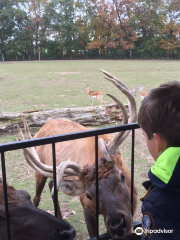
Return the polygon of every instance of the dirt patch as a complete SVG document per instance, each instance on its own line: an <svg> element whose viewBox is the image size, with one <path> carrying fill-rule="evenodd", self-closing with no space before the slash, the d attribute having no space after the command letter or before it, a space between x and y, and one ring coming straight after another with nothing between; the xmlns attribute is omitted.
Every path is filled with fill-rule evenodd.
<svg viewBox="0 0 180 240"><path fill-rule="evenodd" d="M68 201L62 202L61 203L61 212L64 220L66 220L73 215L76 215L76 210L70 210L69 203L73 201L77 201L80 202L79 199L78 195L77 197L72 197L72 199L67 202ZM48 210L45 212L51 213L49 214L55 215L55 214L53 210Z"/></svg>
<svg viewBox="0 0 180 240"><path fill-rule="evenodd" d="M81 72L57 72L59 74L64 75L77 74Z"/></svg>

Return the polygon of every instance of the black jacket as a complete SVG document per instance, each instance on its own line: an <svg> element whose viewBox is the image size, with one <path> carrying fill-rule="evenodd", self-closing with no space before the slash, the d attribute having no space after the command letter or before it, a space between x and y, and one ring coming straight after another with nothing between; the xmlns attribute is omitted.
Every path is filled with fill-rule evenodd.
<svg viewBox="0 0 180 240"><path fill-rule="evenodd" d="M180 148L173 148L171 147L164 151L157 160L154 166L150 170L148 174L150 181L144 182L143 185L145 188L149 190L142 199L142 208L141 208L143 216L142 221L143 234L141 236L141 240L147 239L156 240L180 240L180 156Z"/></svg>
<svg viewBox="0 0 180 240"><path fill-rule="evenodd" d="M157 240L180 240L180 192L173 191L166 189L161 189L152 185L152 189L150 191L142 201L142 206L141 210L143 215L142 223L142 227L145 233L148 229L149 231L147 234L143 233L141 237L142 240L146 239ZM152 183L149 181L147 184L151 185ZM157 232L150 233L152 230Z"/></svg>

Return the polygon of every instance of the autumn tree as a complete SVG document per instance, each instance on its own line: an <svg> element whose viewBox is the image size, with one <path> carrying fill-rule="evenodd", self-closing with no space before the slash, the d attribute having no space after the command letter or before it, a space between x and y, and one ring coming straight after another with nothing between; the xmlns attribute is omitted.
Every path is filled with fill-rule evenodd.
<svg viewBox="0 0 180 240"><path fill-rule="evenodd" d="M159 44L160 36L164 28L167 16L166 8L163 0L135 0L134 3L134 9L131 16L131 20L135 28L137 34L138 40L136 44L137 49L139 50L143 49L145 54L147 52L147 56L154 57L151 55L155 52L155 48L160 48Z"/></svg>
<svg viewBox="0 0 180 240"><path fill-rule="evenodd" d="M11 39L12 43L12 45L11 50L15 52L16 58L17 60L17 54L18 56L20 52L23 60L25 60L26 54L27 52L30 56L31 52L30 51L32 42L33 34L33 33L30 29L26 28L29 26L30 22L30 21L25 10L24 12L23 10L18 8L15 13L14 16L14 20L16 24L15 28L14 29L13 38Z"/></svg>
<svg viewBox="0 0 180 240"><path fill-rule="evenodd" d="M89 23L90 21L89 19L91 18L89 10L90 10L89 5L89 0L76 0L75 3L75 23L78 28L77 34L79 35L77 36L78 42L78 49L76 49L77 55L79 55L79 51L84 53L84 57L87 57L87 51L86 51L88 43L91 41L90 38L90 34L91 28Z"/></svg>
<svg viewBox="0 0 180 240"><path fill-rule="evenodd" d="M129 57L136 58L160 58L168 56L172 58L180 56L179 34L180 18L180 0L0 0L0 54L5 55L5 60L9 59L34 59L34 53L38 60L38 51L52 59L92 57L115 58L125 58Z"/></svg>
<svg viewBox="0 0 180 240"><path fill-rule="evenodd" d="M90 50L97 50L101 55L106 50L108 42L111 40L112 36L112 30L113 26L115 23L114 14L112 17L113 12L112 11L112 6L110 7L108 3L104 0L99 0L101 1L92 1L91 6L90 4L91 8L90 17L91 15L90 24L90 39L92 39L92 40L88 45L87 49Z"/></svg>
<svg viewBox="0 0 180 240"><path fill-rule="evenodd" d="M0 1L0 50L1 54L5 55L12 43L13 33L14 35L14 29L16 24L14 20L14 16L16 12L17 8L17 4L16 1L13 1L7 0L5 1Z"/></svg>
<svg viewBox="0 0 180 240"><path fill-rule="evenodd" d="M115 8L115 14L116 24L113 29L114 40L115 46L120 48L124 54L125 49L126 50L130 50L134 48L135 47L134 42L137 38L135 30L130 18L134 8L133 1L131 0L113 0L114 10Z"/></svg>
<svg viewBox="0 0 180 240"><path fill-rule="evenodd" d="M38 48L45 46L46 38L46 27L44 24L44 20L43 16L45 12L46 5L48 4L48 0L27 0L28 7L27 7L29 15L29 20L30 18L31 24L26 28L34 32L33 33L33 44L32 42L33 46L35 42L35 46L36 60L38 57L38 50L41 50Z"/></svg>
<svg viewBox="0 0 180 240"><path fill-rule="evenodd" d="M160 41L161 45L160 48L164 49L167 53L168 52L170 59L173 59L174 57L175 50L179 47L180 47L180 25L179 25L173 20L172 20L168 23L167 23L163 31L162 38Z"/></svg>
<svg viewBox="0 0 180 240"><path fill-rule="evenodd" d="M28 50L29 46L30 32L25 30L29 23L29 18L28 20L27 12L22 8L21 8L24 2L12 1L6 0L8 1L0 1L0 50L2 54L6 56L8 54L14 54L17 56L19 52L23 55L26 50Z"/></svg>
<svg viewBox="0 0 180 240"><path fill-rule="evenodd" d="M58 46L61 51L67 51L67 55L69 59L72 59L72 50L76 50L78 43L77 37L78 39L78 33L79 29L75 23L75 14L74 1L72 0L52 0L46 9L46 14L49 20L50 25L52 29L52 37L57 41L59 46Z"/></svg>
<svg viewBox="0 0 180 240"><path fill-rule="evenodd" d="M129 12L132 7L132 0L118 0L108 1L102 0L100 1L92 1L92 8L96 14L92 15L91 22L91 28L92 26L91 35L92 40L88 45L88 49L97 49L101 53L108 50L111 51L114 49L119 49L123 52L128 49L132 49L134 46L133 41L137 40L136 39L136 34L131 24L129 17Z"/></svg>

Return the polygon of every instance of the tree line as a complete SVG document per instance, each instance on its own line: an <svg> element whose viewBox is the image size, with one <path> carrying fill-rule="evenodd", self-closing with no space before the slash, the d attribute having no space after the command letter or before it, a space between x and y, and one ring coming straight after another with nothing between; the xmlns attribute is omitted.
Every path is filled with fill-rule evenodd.
<svg viewBox="0 0 180 240"><path fill-rule="evenodd" d="M77 59L174 59L180 59L180 0L0 0L0 52L5 60L24 60Z"/></svg>

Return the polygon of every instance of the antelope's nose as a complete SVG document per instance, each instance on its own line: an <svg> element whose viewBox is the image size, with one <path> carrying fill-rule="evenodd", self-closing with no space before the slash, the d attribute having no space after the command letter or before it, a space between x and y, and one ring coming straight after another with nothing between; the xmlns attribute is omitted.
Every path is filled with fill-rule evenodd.
<svg viewBox="0 0 180 240"><path fill-rule="evenodd" d="M109 219L107 222L108 227L110 232L109 232L113 237L118 238L123 237L124 233L126 230L126 224L125 219L123 215L120 215L120 217L114 221L112 220L110 221Z"/></svg>
<svg viewBox="0 0 180 240"><path fill-rule="evenodd" d="M74 228L69 229L71 230L66 230L59 232L61 231L57 231L58 234L60 238L58 239L65 240L72 240L76 237L76 233Z"/></svg>

